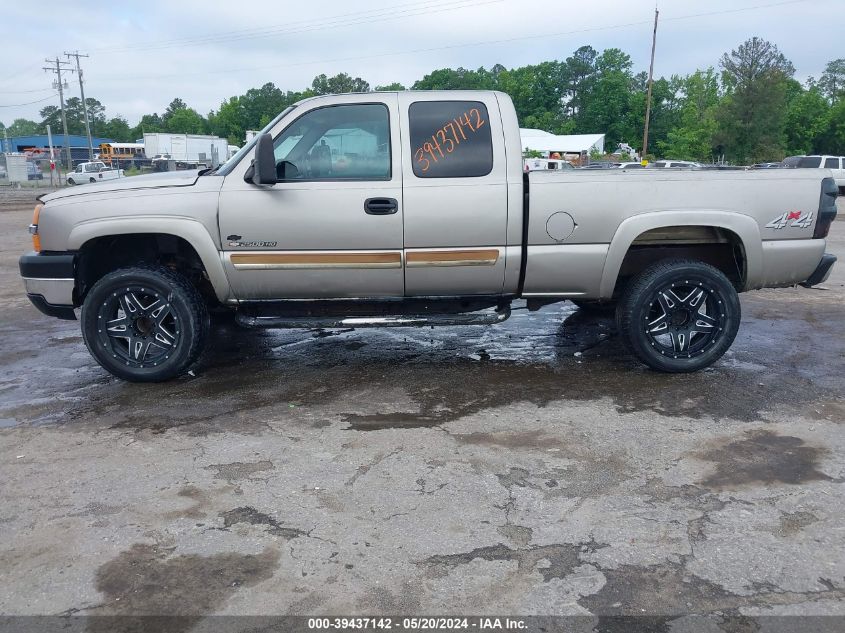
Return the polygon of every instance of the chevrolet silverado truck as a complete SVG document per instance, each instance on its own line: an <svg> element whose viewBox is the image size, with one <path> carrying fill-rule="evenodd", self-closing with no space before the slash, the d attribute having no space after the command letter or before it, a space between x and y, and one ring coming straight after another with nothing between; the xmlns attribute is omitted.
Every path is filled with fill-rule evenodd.
<svg viewBox="0 0 845 633"><path fill-rule="evenodd" d="M54 192L39 199L30 228L35 251L21 257L20 269L29 299L44 314L72 320L80 313L82 335L91 354L108 372L130 381L162 381L194 367L209 340L210 313L229 308L242 326L280 328L464 325L496 324L508 318L513 300L524 299L529 310L569 299L583 306L614 305L620 338L648 367L667 372L689 372L711 365L731 346L740 324L739 292L766 287L818 284L826 279L836 258L825 252L825 238L836 213L836 185L826 172L796 169L763 171L599 170L523 171L520 132L513 104L506 94L487 91L409 92L320 96L302 101L283 111L245 147L215 170L153 174Z"/></svg>

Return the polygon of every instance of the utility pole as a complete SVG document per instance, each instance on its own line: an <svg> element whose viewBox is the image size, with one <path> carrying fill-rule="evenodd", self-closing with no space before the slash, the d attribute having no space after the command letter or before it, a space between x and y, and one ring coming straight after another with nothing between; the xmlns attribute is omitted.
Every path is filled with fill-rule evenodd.
<svg viewBox="0 0 845 633"><path fill-rule="evenodd" d="M51 126L48 124L46 127L47 132L49 149L50 153L50 171L51 187L54 183L54 173L56 177L59 175L54 167L56 163L55 162L54 151L53 147Z"/></svg>
<svg viewBox="0 0 845 633"><path fill-rule="evenodd" d="M92 138L86 100L85 99L83 83L83 72L80 65L79 58L82 57L88 57L88 54L80 54L78 50L73 53L64 52L67 58L74 57L76 61L76 70L78 77L85 122L89 154L89 161L94 161L94 156Z"/></svg>
<svg viewBox="0 0 845 633"><path fill-rule="evenodd" d="M647 152L649 131L650 113L651 107L653 80L654 61L656 45L656 37L658 22L658 18L659 12L656 6L655 8L654 26L650 65L648 81L646 110L644 128L642 156L644 158Z"/></svg>
<svg viewBox="0 0 845 633"><path fill-rule="evenodd" d="M66 70L63 66L69 65L69 62L60 61L57 55L56 60L44 59L49 64L56 64L53 66L42 67L46 71L53 72L58 76L54 84L58 89L60 100L60 106L64 137L64 143L66 151L67 169L69 171L73 169L70 147L70 143L68 133L63 94L63 88L67 86L62 82L62 71Z"/></svg>

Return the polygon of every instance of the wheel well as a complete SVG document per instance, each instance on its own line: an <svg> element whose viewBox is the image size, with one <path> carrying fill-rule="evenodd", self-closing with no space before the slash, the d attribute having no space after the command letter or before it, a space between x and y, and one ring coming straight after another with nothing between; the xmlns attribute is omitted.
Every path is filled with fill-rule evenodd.
<svg viewBox="0 0 845 633"><path fill-rule="evenodd" d="M183 238L168 234L146 233L103 236L89 240L80 248L76 274L75 303L80 306L91 287L100 279L113 270L140 264L159 264L175 270L185 276L200 292L209 303L216 303L216 297L201 259L191 244Z"/></svg>
<svg viewBox="0 0 845 633"><path fill-rule="evenodd" d="M653 229L642 233L633 241L626 254L620 269L614 294L618 293L629 279L657 261L672 258L694 259L710 264L723 272L739 291L744 285L746 274L746 257L742 241L736 233L720 227L706 226L669 226Z"/></svg>

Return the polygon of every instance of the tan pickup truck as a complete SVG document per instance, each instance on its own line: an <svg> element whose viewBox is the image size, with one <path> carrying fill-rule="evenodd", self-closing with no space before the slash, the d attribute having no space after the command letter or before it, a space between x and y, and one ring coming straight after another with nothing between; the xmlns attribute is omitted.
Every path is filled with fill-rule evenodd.
<svg viewBox="0 0 845 633"><path fill-rule="evenodd" d="M484 90L334 95L304 100L282 112L249 144L216 170L157 174L65 189L42 197L30 227L35 249L19 261L29 299L45 314L72 319L81 306L82 334L91 353L111 374L133 381L163 381L191 368L208 340L210 309L230 308L244 327L286 328L495 324L508 318L512 301L524 298L531 311L556 301L615 305L620 336L635 355L652 368L672 372L690 372L712 364L730 347L740 324L739 292L764 287L817 284L826 278L836 258L825 253L825 238L836 213L836 185L826 172L815 170L728 171L616 170L523 171L520 132L514 107L508 95Z"/></svg>

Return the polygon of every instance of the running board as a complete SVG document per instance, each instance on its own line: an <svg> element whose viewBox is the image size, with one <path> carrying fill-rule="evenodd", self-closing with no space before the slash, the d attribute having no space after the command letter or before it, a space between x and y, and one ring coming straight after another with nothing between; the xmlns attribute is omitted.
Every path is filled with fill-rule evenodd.
<svg viewBox="0 0 845 633"><path fill-rule="evenodd" d="M250 328L277 328L281 329L296 328L316 329L379 327L412 327L474 325L491 325L503 322L509 318L511 313L511 307L507 306L493 312L452 314L448 315L408 315L357 317L263 316L252 316L241 313L236 313L236 321L240 326Z"/></svg>

